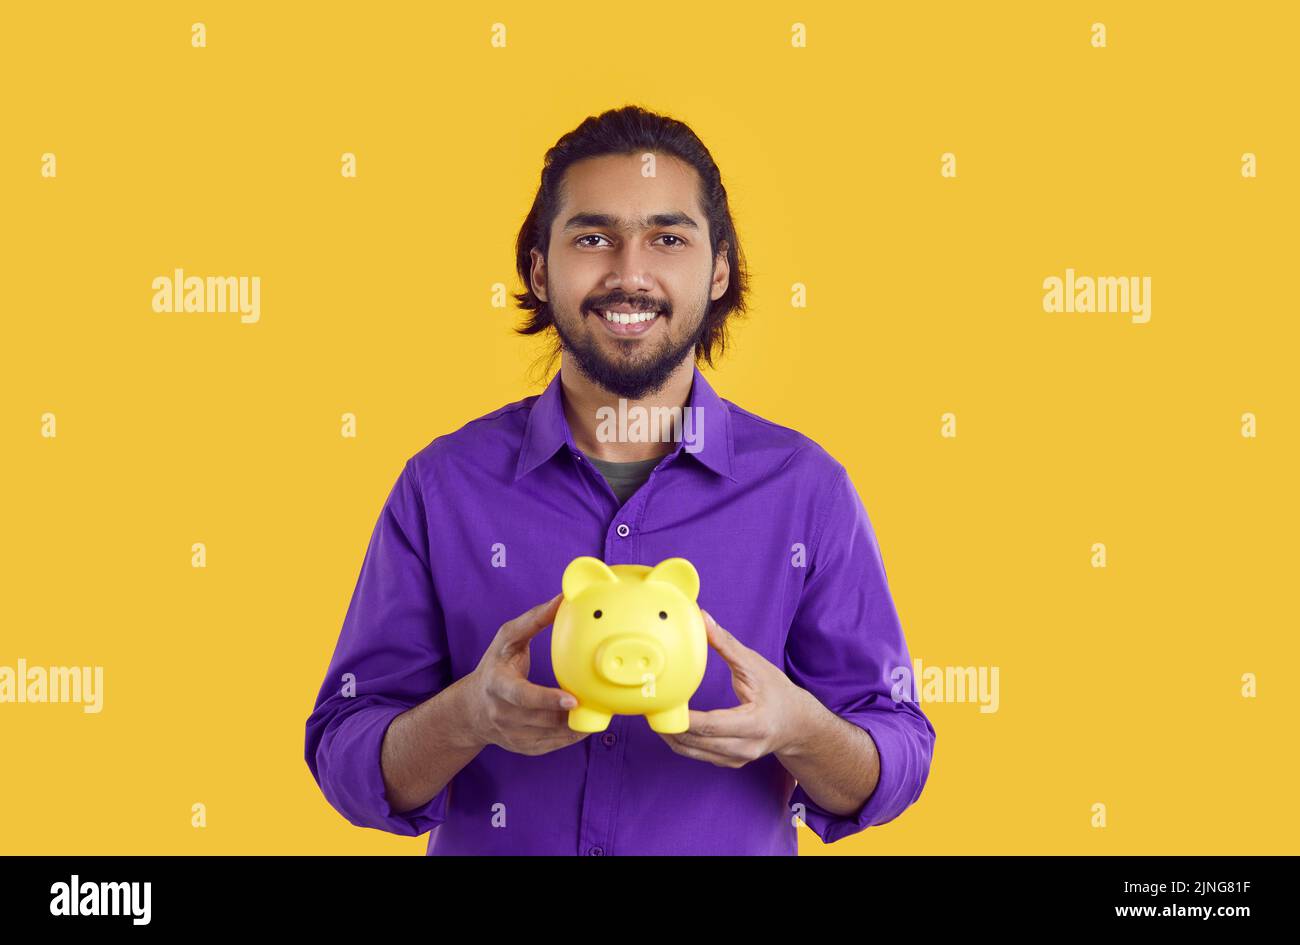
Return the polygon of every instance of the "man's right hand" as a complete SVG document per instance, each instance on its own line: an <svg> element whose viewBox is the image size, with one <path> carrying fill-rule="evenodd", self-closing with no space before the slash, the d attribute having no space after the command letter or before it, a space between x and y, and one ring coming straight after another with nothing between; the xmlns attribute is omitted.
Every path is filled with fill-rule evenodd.
<svg viewBox="0 0 1300 945"><path fill-rule="evenodd" d="M576 699L564 690L536 685L527 679L530 663L529 645L532 638L553 621L562 598L562 593L501 626L476 668L465 680L469 725L480 743L498 745L512 752L527 755L540 755L578 742L589 734L568 728L568 710L577 705Z"/></svg>

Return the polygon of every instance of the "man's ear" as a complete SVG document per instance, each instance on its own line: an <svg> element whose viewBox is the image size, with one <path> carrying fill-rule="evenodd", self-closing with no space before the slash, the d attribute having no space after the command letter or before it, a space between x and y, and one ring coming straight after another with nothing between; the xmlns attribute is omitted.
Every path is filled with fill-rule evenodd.
<svg viewBox="0 0 1300 945"><path fill-rule="evenodd" d="M715 259L714 272L711 288L710 298L716 300L726 293L729 283L730 276L729 251L729 242L721 239Z"/></svg>
<svg viewBox="0 0 1300 945"><path fill-rule="evenodd" d="M547 302L547 279L545 258L535 246L530 251L532 262L532 267L530 271L530 287L534 295L543 302Z"/></svg>
<svg viewBox="0 0 1300 945"><path fill-rule="evenodd" d="M601 560L591 556L581 556L574 559L566 568L562 578L562 587L565 599L571 601L589 587L600 582L617 582L618 578L610 568Z"/></svg>

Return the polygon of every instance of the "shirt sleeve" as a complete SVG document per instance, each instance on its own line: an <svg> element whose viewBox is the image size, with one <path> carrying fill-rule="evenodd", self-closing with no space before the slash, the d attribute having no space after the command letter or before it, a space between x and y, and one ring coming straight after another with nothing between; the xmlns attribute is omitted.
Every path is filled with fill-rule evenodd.
<svg viewBox="0 0 1300 945"><path fill-rule="evenodd" d="M881 772L875 789L859 810L849 815L834 814L817 805L797 783L790 800L791 807L826 844L896 818L919 797L928 776L935 738L934 728L915 702L894 700L890 673L897 667L911 668L911 659L889 588L881 552L864 506L846 471L841 465L825 504L826 514L810 556L810 566L786 643L786 673L796 684L810 691L827 709L867 731L877 747Z"/></svg>
<svg viewBox="0 0 1300 945"><path fill-rule="evenodd" d="M451 682L444 619L435 594L429 562L428 533L424 503L413 460L408 460L389 494L370 539L331 662L306 727L305 757L308 767L328 802L352 824L408 836L421 835L446 820L450 784L424 805L407 812L394 812L386 797L379 752L388 727L397 716L434 695Z"/></svg>

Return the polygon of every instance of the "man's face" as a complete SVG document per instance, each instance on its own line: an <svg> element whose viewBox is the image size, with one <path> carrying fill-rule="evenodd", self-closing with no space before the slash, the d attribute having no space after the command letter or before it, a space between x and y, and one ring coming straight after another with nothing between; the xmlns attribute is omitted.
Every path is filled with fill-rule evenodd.
<svg viewBox="0 0 1300 945"><path fill-rule="evenodd" d="M656 153L654 176L645 176L643 155L606 155L577 162L565 172L563 202L551 226L549 252L545 259L533 249L533 291L550 304L561 343L583 375L615 395L634 401L657 392L694 349L702 334L708 305L727 290L726 242L720 244L717 265L711 251L707 220L697 202L699 179L693 167L672 157ZM606 311L654 317L640 323L618 324L607 318Z"/></svg>

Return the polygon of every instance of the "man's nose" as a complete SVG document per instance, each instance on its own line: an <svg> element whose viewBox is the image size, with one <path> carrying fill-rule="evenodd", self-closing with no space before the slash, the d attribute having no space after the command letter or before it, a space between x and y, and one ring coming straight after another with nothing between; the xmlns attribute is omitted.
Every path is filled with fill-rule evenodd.
<svg viewBox="0 0 1300 945"><path fill-rule="evenodd" d="M654 278L649 269L649 253L635 240L627 240L614 256L612 269L606 278L606 289L620 288L629 293L653 290Z"/></svg>

